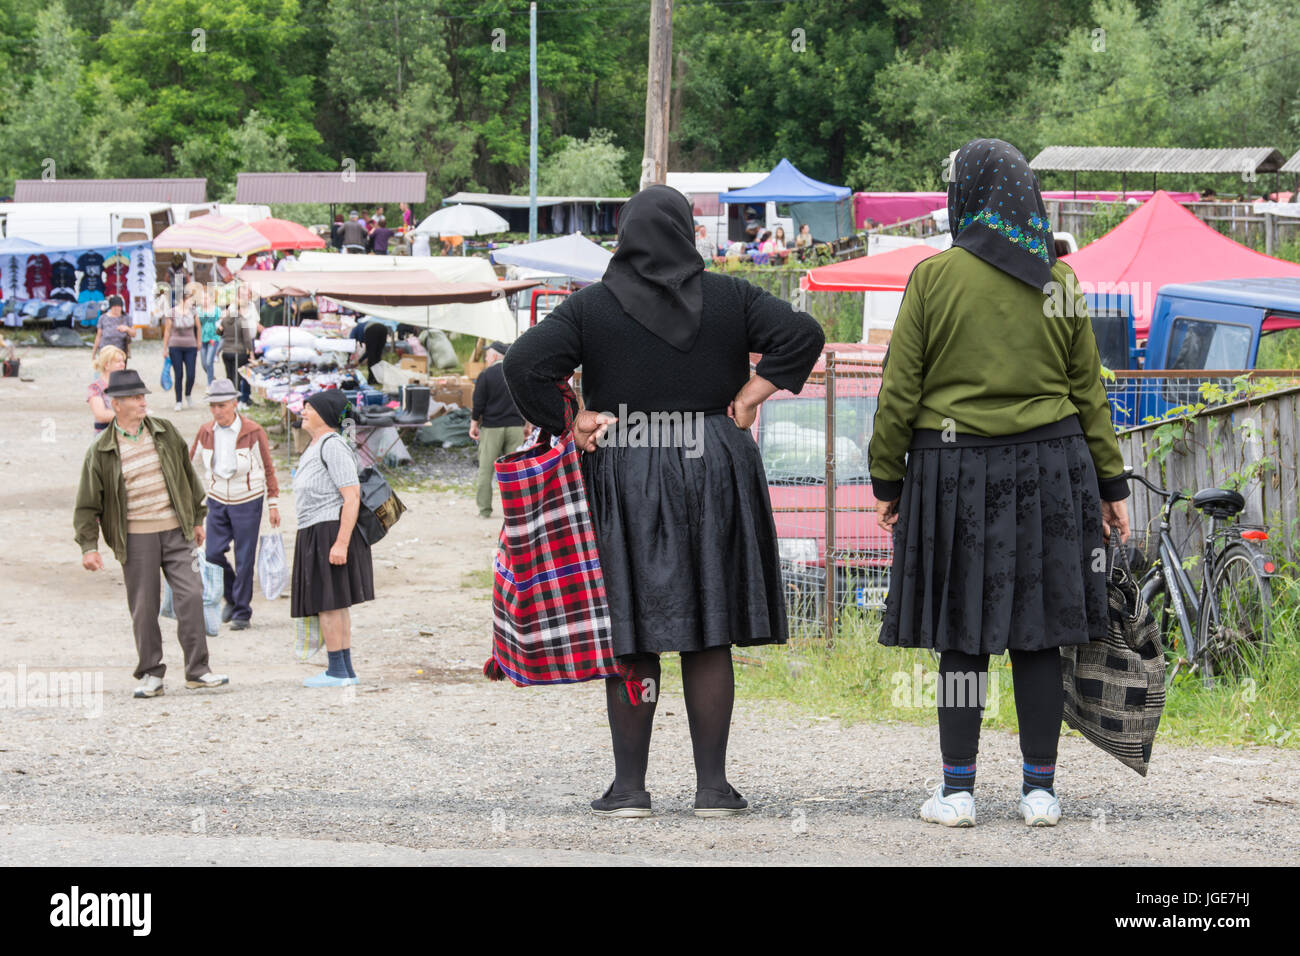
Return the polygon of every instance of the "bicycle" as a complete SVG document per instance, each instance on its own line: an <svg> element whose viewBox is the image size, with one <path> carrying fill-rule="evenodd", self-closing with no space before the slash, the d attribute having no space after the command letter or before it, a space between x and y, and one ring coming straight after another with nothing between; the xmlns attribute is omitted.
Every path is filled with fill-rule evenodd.
<svg viewBox="0 0 1300 956"><path fill-rule="evenodd" d="M1191 496L1161 488L1128 468L1127 477L1142 484L1165 500L1160 515L1158 551L1140 582L1141 596L1156 614L1167 651L1172 648L1172 625L1176 621L1185 640L1185 656L1177 657L1167 679L1171 682L1184 664L1191 675L1199 672L1205 686L1212 686L1216 674L1242 676L1250 664L1263 659L1270 641L1271 582L1277 568L1259 544L1268 538L1265 530L1235 524L1235 517L1246 507L1244 497L1234 490L1219 488L1202 489ZM1211 521L1203 543L1200 558L1200 587L1195 588L1170 531L1170 510L1181 501L1187 501Z"/></svg>

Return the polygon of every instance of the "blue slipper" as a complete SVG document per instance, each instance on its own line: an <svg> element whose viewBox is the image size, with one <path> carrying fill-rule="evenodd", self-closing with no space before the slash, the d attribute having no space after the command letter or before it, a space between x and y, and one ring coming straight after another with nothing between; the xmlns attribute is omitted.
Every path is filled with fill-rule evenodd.
<svg viewBox="0 0 1300 956"><path fill-rule="evenodd" d="M302 684L306 687L316 688L331 687L340 687L360 684L357 677L335 677L326 672L322 672L321 674L306 678Z"/></svg>

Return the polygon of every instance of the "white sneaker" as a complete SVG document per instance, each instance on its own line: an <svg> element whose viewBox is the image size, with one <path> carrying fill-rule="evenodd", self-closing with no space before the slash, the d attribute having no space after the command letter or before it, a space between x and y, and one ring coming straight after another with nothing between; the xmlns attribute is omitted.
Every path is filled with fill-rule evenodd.
<svg viewBox="0 0 1300 956"><path fill-rule="evenodd" d="M1026 824L1030 826L1056 826L1061 816L1061 807L1058 799L1054 794L1042 789L1034 789L1027 795L1022 792L1018 802L1020 812Z"/></svg>
<svg viewBox="0 0 1300 956"><path fill-rule="evenodd" d="M200 689L218 687L229 683L229 678L225 675L221 675L210 672L195 680L186 680L186 687L190 689Z"/></svg>
<svg viewBox="0 0 1300 956"><path fill-rule="evenodd" d="M960 791L948 796L943 796L943 785L940 784L920 808L920 816L926 822L937 823L949 827L973 827L975 823L975 808L972 792Z"/></svg>
<svg viewBox="0 0 1300 956"><path fill-rule="evenodd" d="M177 401L174 405L174 411L181 411L183 408L181 401Z"/></svg>
<svg viewBox="0 0 1300 956"><path fill-rule="evenodd" d="M150 698L163 695L164 691L164 684L163 679L155 676L145 676L134 690L133 697L137 699Z"/></svg>
<svg viewBox="0 0 1300 956"><path fill-rule="evenodd" d="M185 407L188 409L193 407L192 397L186 395L185 402Z"/></svg>

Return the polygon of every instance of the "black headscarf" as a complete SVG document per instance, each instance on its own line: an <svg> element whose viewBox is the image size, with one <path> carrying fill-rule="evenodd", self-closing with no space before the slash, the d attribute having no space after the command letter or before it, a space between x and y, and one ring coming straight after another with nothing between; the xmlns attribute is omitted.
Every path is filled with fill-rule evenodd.
<svg viewBox="0 0 1300 956"><path fill-rule="evenodd" d="M349 409L349 403L347 398L339 389L328 389L311 394L305 398L305 402L311 406L326 424L337 430L341 429Z"/></svg>
<svg viewBox="0 0 1300 956"><path fill-rule="evenodd" d="M1008 143L995 139L978 139L967 143L955 155L948 191L948 212L953 244L963 248L1002 271L1040 290L1051 280L1051 266L1056 262L1053 238L1036 176L1022 154Z"/></svg>
<svg viewBox="0 0 1300 956"><path fill-rule="evenodd" d="M689 351L697 338L701 322L703 302L701 273L705 267L695 245L695 227L690 201L674 188L656 184L634 195L622 208L618 232L618 245L602 280L630 317L680 351Z"/></svg>

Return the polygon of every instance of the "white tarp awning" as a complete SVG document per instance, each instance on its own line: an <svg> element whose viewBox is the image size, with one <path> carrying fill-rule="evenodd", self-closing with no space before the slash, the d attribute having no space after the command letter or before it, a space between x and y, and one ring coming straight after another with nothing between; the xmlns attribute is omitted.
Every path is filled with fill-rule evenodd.
<svg viewBox="0 0 1300 956"><path fill-rule="evenodd" d="M531 268L551 274L566 275L583 282L600 281L613 254L601 246L577 233L531 243L524 243L493 251L491 255L495 262Z"/></svg>
<svg viewBox="0 0 1300 956"><path fill-rule="evenodd" d="M341 305L368 315L401 323L511 342L517 337L516 320L505 300L498 299L487 302L424 306L385 306L335 299ZM441 282L494 283L498 281L495 271L487 260L472 256L437 257L427 256L342 255L333 253L307 251L299 254L296 260L286 260L286 271L374 271L386 269L422 269L433 273Z"/></svg>

